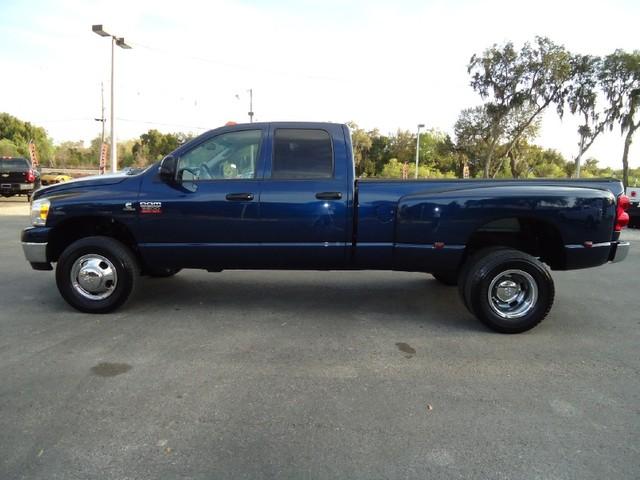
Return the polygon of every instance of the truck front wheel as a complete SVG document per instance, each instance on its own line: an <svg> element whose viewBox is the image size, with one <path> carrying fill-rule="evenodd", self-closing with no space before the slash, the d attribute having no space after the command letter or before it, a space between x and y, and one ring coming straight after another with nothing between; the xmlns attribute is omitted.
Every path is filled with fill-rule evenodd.
<svg viewBox="0 0 640 480"><path fill-rule="evenodd" d="M555 293L553 280L547 267L536 258L523 252L508 248L499 248L477 253L468 269L463 270L464 278L461 278L460 293L469 311L490 328L501 333L521 333L534 327L544 319L552 307Z"/></svg>
<svg viewBox="0 0 640 480"><path fill-rule="evenodd" d="M137 260L128 247L113 238L100 236L93 236L81 239L68 246L61 255L58 261L56 269L56 283L62 297L73 307L83 312L90 313L108 313L123 305L130 296L135 286L140 271Z"/></svg>

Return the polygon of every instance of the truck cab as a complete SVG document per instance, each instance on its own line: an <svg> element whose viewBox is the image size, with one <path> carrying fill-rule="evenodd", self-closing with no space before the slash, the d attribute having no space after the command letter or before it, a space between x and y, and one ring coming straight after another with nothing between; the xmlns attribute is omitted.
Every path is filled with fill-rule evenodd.
<svg viewBox="0 0 640 480"><path fill-rule="evenodd" d="M308 268L330 269L343 268L352 225L353 170L348 143L348 133L342 125L286 123L261 124L257 123L219 129L178 150L165 160L157 175L145 175L140 188L139 247L147 261L154 264L171 259L171 267L224 269L233 268ZM144 208L154 204L156 208Z"/></svg>

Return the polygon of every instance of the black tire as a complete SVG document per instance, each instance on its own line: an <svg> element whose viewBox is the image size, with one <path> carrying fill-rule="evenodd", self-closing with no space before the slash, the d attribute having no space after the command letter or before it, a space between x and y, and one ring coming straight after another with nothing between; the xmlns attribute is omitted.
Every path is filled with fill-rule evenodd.
<svg viewBox="0 0 640 480"><path fill-rule="evenodd" d="M56 283L62 297L73 307L83 312L90 313L109 313L123 305L130 297L135 288L140 271L137 260L129 248L113 238L100 236L94 236L81 239L68 246L61 255L56 266ZM97 255L106 259L116 271L116 277L115 286L106 298L97 299L87 298L72 284L71 276L75 261L86 255Z"/></svg>
<svg viewBox="0 0 640 480"><path fill-rule="evenodd" d="M553 304L555 290L553 280L547 267L535 257L520 251L508 248L494 248L481 251L474 255L460 278L461 294L469 311L492 330L502 333L519 333L529 330L539 324L548 314ZM521 300L512 302L506 301L499 305L499 294L488 297L491 284L503 279L514 282L522 296ZM514 318L507 318L510 314Z"/></svg>
<svg viewBox="0 0 640 480"><path fill-rule="evenodd" d="M458 283L458 275L456 271L441 271L432 273L432 276L440 283L447 286L456 286Z"/></svg>
<svg viewBox="0 0 640 480"><path fill-rule="evenodd" d="M165 268L163 269L159 268L153 269L155 268L145 268L142 274L154 278L166 278L171 277L175 275L182 270L179 268Z"/></svg>
<svg viewBox="0 0 640 480"><path fill-rule="evenodd" d="M469 272L482 257L496 251L501 251L505 249L505 247L498 247L488 247L477 252L470 254L460 269L458 276L458 292L463 303L468 310L475 316L472 306L468 301L467 296L465 293L466 282L469 277Z"/></svg>

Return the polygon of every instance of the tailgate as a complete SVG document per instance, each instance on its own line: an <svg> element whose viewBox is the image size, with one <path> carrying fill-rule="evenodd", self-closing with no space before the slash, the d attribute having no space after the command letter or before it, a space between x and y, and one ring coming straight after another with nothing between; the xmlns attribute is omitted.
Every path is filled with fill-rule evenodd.
<svg viewBox="0 0 640 480"><path fill-rule="evenodd" d="M12 172L0 172L0 183L4 184L5 183L27 183L26 176L27 178L27 171L21 172L14 171Z"/></svg>

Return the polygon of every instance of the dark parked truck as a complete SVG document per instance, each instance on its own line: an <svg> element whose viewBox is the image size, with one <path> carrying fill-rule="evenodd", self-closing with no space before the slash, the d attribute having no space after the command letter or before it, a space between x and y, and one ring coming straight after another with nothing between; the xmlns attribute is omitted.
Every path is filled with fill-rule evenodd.
<svg viewBox="0 0 640 480"><path fill-rule="evenodd" d="M104 313L120 307L130 296L139 275L169 277L185 267L219 271L224 269L393 270L431 273L444 284L456 285L468 310L495 331L518 333L536 326L548 313L554 300L554 284L549 271L592 267L625 259L630 244L619 240L620 230L626 225L628 200L617 180L534 180L526 181L466 180L404 181L356 180L350 134L345 124L299 123L260 123L228 126L205 133L143 171L73 181L37 190L32 203L32 226L21 232L25 256L35 270L50 270L55 261L57 288L68 303L83 312Z"/></svg>
<svg viewBox="0 0 640 480"><path fill-rule="evenodd" d="M28 159L19 157L10 157L4 156L0 158L0 194L5 197L17 195L26 195L29 200L34 190L40 186L40 180L38 171L32 167L31 163Z"/></svg>

